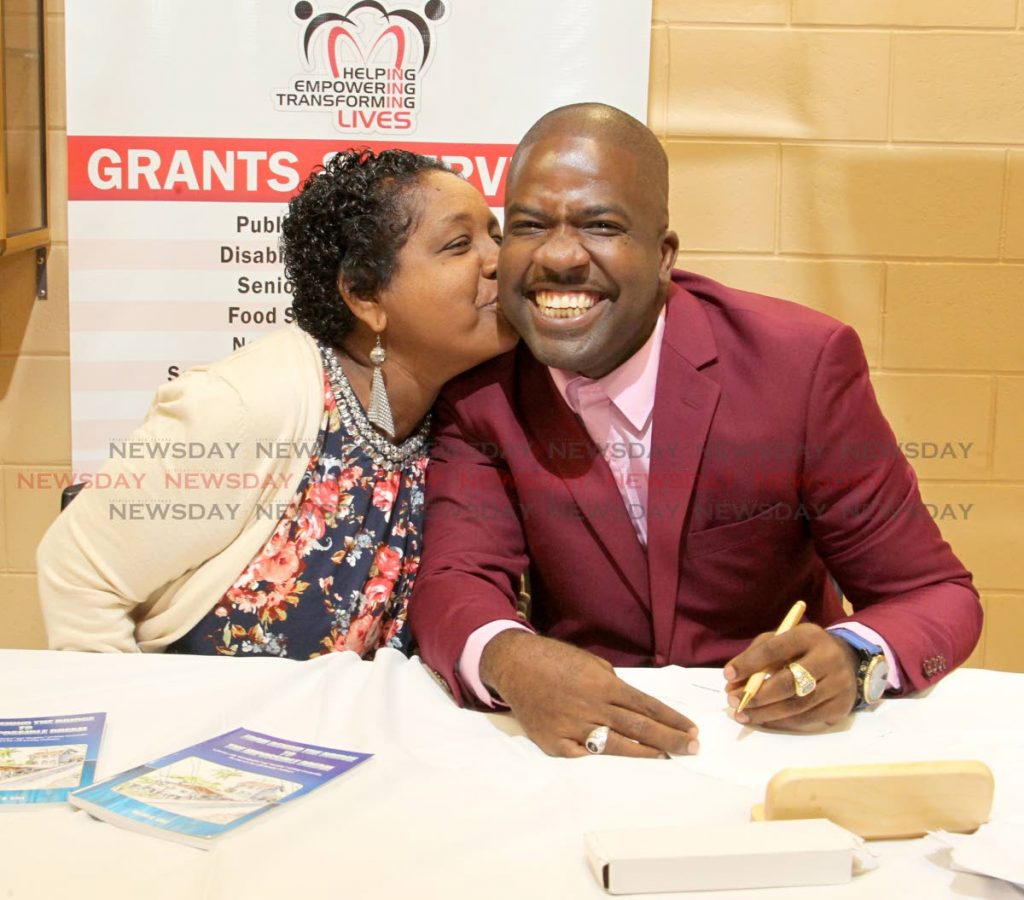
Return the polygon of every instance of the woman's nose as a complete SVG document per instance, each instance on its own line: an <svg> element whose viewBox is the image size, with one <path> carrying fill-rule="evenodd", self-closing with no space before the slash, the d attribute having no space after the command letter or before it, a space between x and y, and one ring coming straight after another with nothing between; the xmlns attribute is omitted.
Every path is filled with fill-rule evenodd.
<svg viewBox="0 0 1024 900"><path fill-rule="evenodd" d="M498 247L494 242L489 240L489 248L483 252L481 270L482 277L489 279L495 279L497 273L498 251Z"/></svg>

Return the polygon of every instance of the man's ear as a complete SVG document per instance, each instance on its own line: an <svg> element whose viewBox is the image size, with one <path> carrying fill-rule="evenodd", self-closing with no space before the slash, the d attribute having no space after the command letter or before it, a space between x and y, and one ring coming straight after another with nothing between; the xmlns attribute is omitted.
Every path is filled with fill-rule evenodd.
<svg viewBox="0 0 1024 900"><path fill-rule="evenodd" d="M381 334L386 330L387 322L387 316L382 306L375 297L366 298L353 292L343 281L338 280L338 292L340 297L356 319L363 323L368 329L377 334Z"/></svg>
<svg viewBox="0 0 1024 900"><path fill-rule="evenodd" d="M671 273L676 261L680 244L678 236L674 231L666 230L662 236L660 245L661 253L661 259L659 269L659 281L666 285L671 278Z"/></svg>

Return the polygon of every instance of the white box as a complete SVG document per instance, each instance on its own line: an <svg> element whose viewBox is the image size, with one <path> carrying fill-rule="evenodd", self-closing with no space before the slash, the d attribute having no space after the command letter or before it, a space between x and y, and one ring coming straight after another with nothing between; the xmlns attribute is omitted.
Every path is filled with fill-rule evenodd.
<svg viewBox="0 0 1024 900"><path fill-rule="evenodd" d="M688 891L837 884L851 880L854 851L860 843L856 836L825 819L794 820L597 831L584 836L589 863L599 883L611 894Z"/></svg>

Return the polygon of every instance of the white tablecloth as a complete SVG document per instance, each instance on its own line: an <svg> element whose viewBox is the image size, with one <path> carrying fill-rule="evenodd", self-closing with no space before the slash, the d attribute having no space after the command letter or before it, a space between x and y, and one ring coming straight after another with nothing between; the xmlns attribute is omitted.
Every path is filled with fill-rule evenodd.
<svg viewBox="0 0 1024 900"><path fill-rule="evenodd" d="M993 819L1024 812L1024 676L971 670L957 671L921 699L888 701L832 733L809 736L776 735L742 728L725 715L720 671L701 669L622 670L623 678L684 711L702 727L702 749L698 757L648 761L601 757L568 760L548 758L524 737L511 717L458 709L417 660L383 650L371 664L345 652L302 664L286 660L0 651L0 718L105 711L108 718L96 777L101 778L242 725L286 738L376 754L365 766L223 838L210 853L116 828L65 806L9 809L0 813L0 899L61 900L65 898L288 898L314 895L343 898L594 898L604 896L585 863L583 833L592 829L747 820L769 777L784 766L925 759L978 758L988 763L997 778ZM1022 897L1006 883L950 870L948 851L927 839L870 845L880 853L879 867L840 887L658 896L730 898L886 897Z"/></svg>

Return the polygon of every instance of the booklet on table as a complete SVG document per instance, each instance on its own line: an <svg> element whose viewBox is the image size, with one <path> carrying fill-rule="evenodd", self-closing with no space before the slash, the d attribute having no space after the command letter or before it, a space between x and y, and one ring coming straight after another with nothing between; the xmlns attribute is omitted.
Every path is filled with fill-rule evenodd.
<svg viewBox="0 0 1024 900"><path fill-rule="evenodd" d="M310 792L371 758L369 754L305 744L240 728L183 749L74 792L68 798L71 804L115 825L206 849L219 835L229 832L278 806Z"/></svg>
<svg viewBox="0 0 1024 900"><path fill-rule="evenodd" d="M65 802L72 790L92 783L105 719L104 712L43 717L0 719L0 806Z"/></svg>

